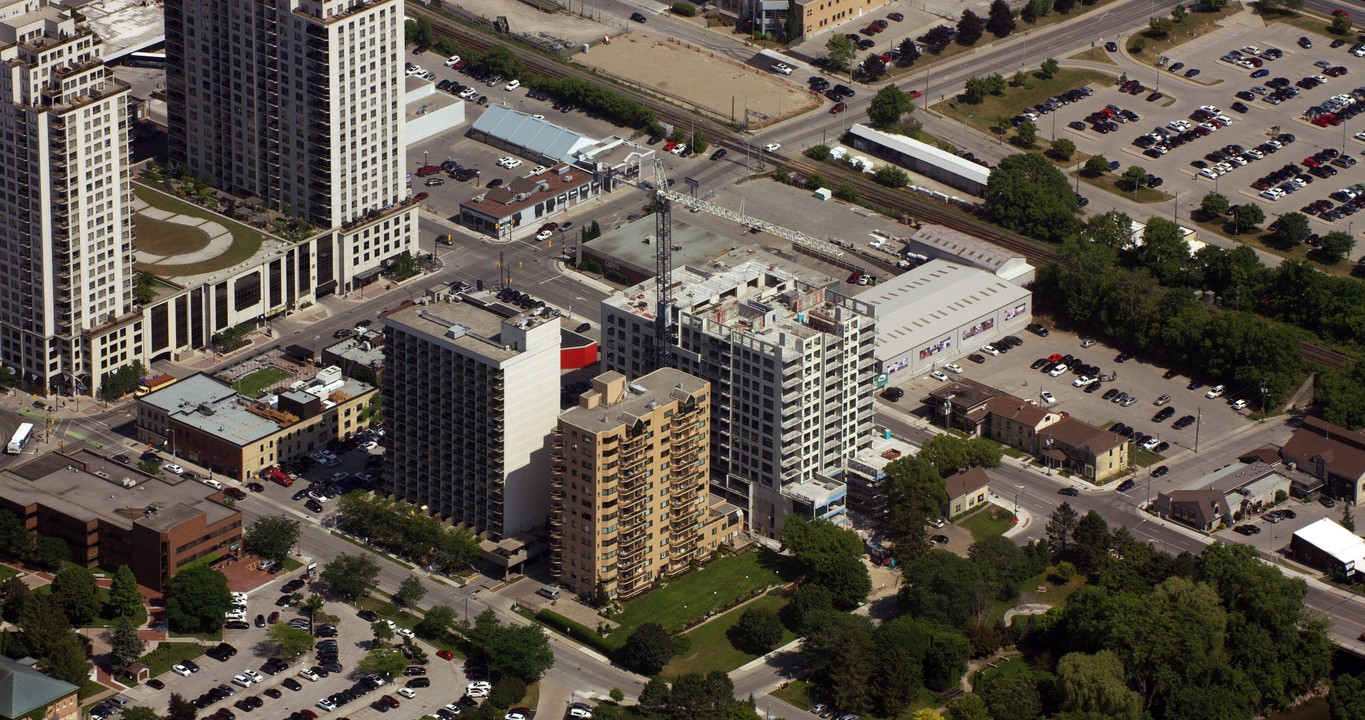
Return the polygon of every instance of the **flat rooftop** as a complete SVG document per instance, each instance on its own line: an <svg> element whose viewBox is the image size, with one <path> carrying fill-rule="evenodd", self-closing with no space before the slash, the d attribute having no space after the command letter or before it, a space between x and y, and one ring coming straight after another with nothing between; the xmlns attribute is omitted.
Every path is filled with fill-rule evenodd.
<svg viewBox="0 0 1365 720"><path fill-rule="evenodd" d="M607 232L583 246L585 248L652 275L655 269L656 247L655 217L651 215ZM675 269L689 265L702 267L710 265L726 254L742 246L732 238L721 236L696 226L680 222L675 212L672 229L673 259Z"/></svg>
<svg viewBox="0 0 1365 720"><path fill-rule="evenodd" d="M447 344L494 362L503 362L518 356L523 351L510 347L501 337L504 323L515 325L525 321L528 329L553 320L499 301L491 290L453 295L453 300L404 305L386 314L381 321L387 325L437 338Z"/></svg>
<svg viewBox="0 0 1365 720"><path fill-rule="evenodd" d="M690 396L706 388L708 383L687 373L671 368L663 368L627 383L622 398L612 405L601 405L591 408L581 406L569 409L560 415L561 420L576 427L595 433L623 425L630 425L637 419L650 414L657 405L672 401L674 390L681 390L684 396ZM604 380L615 378L625 379L619 373L609 372L598 377Z"/></svg>
<svg viewBox="0 0 1365 720"><path fill-rule="evenodd" d="M888 438L881 435L875 435L870 446L859 451L849 463L858 467L861 472L874 476L882 471L890 463L903 457L907 457L918 453L919 448L903 440L894 437Z"/></svg>
<svg viewBox="0 0 1365 720"><path fill-rule="evenodd" d="M64 6L77 9L85 18L90 27L103 41L103 56L105 60L116 60L130 53L147 49L165 42L164 11L161 3L142 0L88 0L81 2L64 2Z"/></svg>
<svg viewBox="0 0 1365 720"><path fill-rule="evenodd" d="M385 356L383 342L383 336L381 332L367 330L352 337L325 348L323 352L333 354L345 360L357 363L364 366L376 368L382 365Z"/></svg>
<svg viewBox="0 0 1365 720"><path fill-rule="evenodd" d="M229 383L209 375L196 374L146 396L140 400L164 411L173 420L232 443L240 447L266 439L292 424L276 411L271 410L269 397L259 400L249 399L237 393ZM343 382L327 393L342 392L352 398L374 390L373 386L352 378L343 378ZM290 392L301 400L309 400L316 396ZM326 407L331 402L323 397L323 403Z"/></svg>
<svg viewBox="0 0 1365 720"><path fill-rule="evenodd" d="M136 520L162 532L203 512L209 525L237 514L237 510L210 499L217 491L201 483L176 476L153 477L87 450L75 452L42 454L33 460L0 472L0 492L9 500L23 504L38 503L69 516L87 521L100 520L129 530Z"/></svg>

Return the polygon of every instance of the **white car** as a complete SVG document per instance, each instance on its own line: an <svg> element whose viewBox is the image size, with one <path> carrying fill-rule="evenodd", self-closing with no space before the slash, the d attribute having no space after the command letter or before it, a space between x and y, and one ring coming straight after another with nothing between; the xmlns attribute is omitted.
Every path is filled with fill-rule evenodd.
<svg viewBox="0 0 1365 720"><path fill-rule="evenodd" d="M389 630L393 631L397 629L396 623L391 620L386 619L385 622Z"/></svg>
<svg viewBox="0 0 1365 720"><path fill-rule="evenodd" d="M676 155L681 155L687 148L687 144L680 143L671 150L669 152Z"/></svg>
<svg viewBox="0 0 1365 720"><path fill-rule="evenodd" d="M265 678L261 673L253 669L247 669L242 672L256 683L264 682Z"/></svg>
<svg viewBox="0 0 1365 720"><path fill-rule="evenodd" d="M550 239L553 235L552 231L548 230L543 230L537 233L536 238L539 241L545 241Z"/></svg>
<svg viewBox="0 0 1365 720"><path fill-rule="evenodd" d="M244 605L248 599L248 595L245 593L235 591L230 594L234 604Z"/></svg>
<svg viewBox="0 0 1365 720"><path fill-rule="evenodd" d="M461 91L458 95L459 98L464 99L469 99L473 97L478 94L476 89L472 87L469 87Z"/></svg>
<svg viewBox="0 0 1365 720"><path fill-rule="evenodd" d="M510 163L515 159L507 155L499 158L496 162L497 165L505 168L510 167Z"/></svg>
<svg viewBox="0 0 1365 720"><path fill-rule="evenodd" d="M963 370L961 366L954 363L951 363L944 366L945 369L949 371L954 373L961 374Z"/></svg>
<svg viewBox="0 0 1365 720"><path fill-rule="evenodd" d="M1232 403L1232 408L1236 410L1240 410L1246 408L1248 403L1245 399L1238 399Z"/></svg>
<svg viewBox="0 0 1365 720"><path fill-rule="evenodd" d="M521 85L519 79L514 79L505 85L505 91L512 91L518 89Z"/></svg>
<svg viewBox="0 0 1365 720"><path fill-rule="evenodd" d="M372 440L368 440L360 444L360 449L368 451L378 447L378 443Z"/></svg>
<svg viewBox="0 0 1365 720"><path fill-rule="evenodd" d="M505 167L508 169L514 169L518 167L524 163L521 159L512 158L509 163Z"/></svg>
<svg viewBox="0 0 1365 720"><path fill-rule="evenodd" d="M1087 376L1083 375L1073 381L1073 387L1079 388L1084 387L1092 382L1092 379Z"/></svg>
<svg viewBox="0 0 1365 720"><path fill-rule="evenodd" d="M784 63L777 63L770 66L771 71L785 75L791 75L794 69Z"/></svg>
<svg viewBox="0 0 1365 720"><path fill-rule="evenodd" d="M403 627L399 627L401 628L396 628L394 632L403 637L411 639L415 638L414 632L410 629Z"/></svg>
<svg viewBox="0 0 1365 720"><path fill-rule="evenodd" d="M411 699L415 697L416 691L409 687L406 687L398 689L397 693L402 696L406 698Z"/></svg>
<svg viewBox="0 0 1365 720"><path fill-rule="evenodd" d="M181 664L176 664L171 667L173 672L179 675L186 677L190 676L193 672Z"/></svg>
<svg viewBox="0 0 1365 720"><path fill-rule="evenodd" d="M1221 397L1225 391L1225 385L1219 384L1209 390L1206 394L1206 399L1215 399Z"/></svg>
<svg viewBox="0 0 1365 720"><path fill-rule="evenodd" d="M471 685L467 687L465 694L472 698L476 698L487 697L490 691L489 687Z"/></svg>
<svg viewBox="0 0 1365 720"><path fill-rule="evenodd" d="M593 716L591 710L587 707L580 704L575 704L569 708L568 715L572 718L576 718L580 720L591 720Z"/></svg>
<svg viewBox="0 0 1365 720"><path fill-rule="evenodd" d="M544 173L548 168L542 165L537 165L529 172L533 175Z"/></svg>
<svg viewBox="0 0 1365 720"><path fill-rule="evenodd" d="M298 676L306 679L310 681L319 681L319 676L310 668L304 668L298 672Z"/></svg>
<svg viewBox="0 0 1365 720"><path fill-rule="evenodd" d="M324 698L317 701L316 706L319 708L329 712L336 709L337 706L328 699Z"/></svg>
<svg viewBox="0 0 1365 720"><path fill-rule="evenodd" d="M1044 403L1048 405L1054 404L1056 400L1054 396L1048 391L1040 391L1040 396Z"/></svg>
<svg viewBox="0 0 1365 720"><path fill-rule="evenodd" d="M453 67L458 64L461 58L457 55L452 55L443 63L447 67Z"/></svg>
<svg viewBox="0 0 1365 720"><path fill-rule="evenodd" d="M781 145L778 143L768 143L764 148L766 152L773 153L780 149Z"/></svg>
<svg viewBox="0 0 1365 720"><path fill-rule="evenodd" d="M181 475L184 471L182 467L174 463L168 463L163 466L164 471L177 475Z"/></svg>
<svg viewBox="0 0 1365 720"><path fill-rule="evenodd" d="M528 720L528 715L525 713L517 709L513 709L506 713L503 720Z"/></svg>
<svg viewBox="0 0 1365 720"><path fill-rule="evenodd" d="M942 382L947 382L949 379L947 375L941 371L935 370L930 373L930 376Z"/></svg>
<svg viewBox="0 0 1365 720"><path fill-rule="evenodd" d="M232 683L244 688L248 688L254 685L256 683L252 679L242 674L239 674L233 677Z"/></svg>
<svg viewBox="0 0 1365 720"><path fill-rule="evenodd" d="M1065 364L1059 364L1049 371L1049 375L1053 377L1057 377L1061 375L1066 372L1068 368Z"/></svg>
<svg viewBox="0 0 1365 720"><path fill-rule="evenodd" d="M1142 449L1150 451L1159 445L1160 440L1154 437L1149 439L1141 445Z"/></svg>
<svg viewBox="0 0 1365 720"><path fill-rule="evenodd" d="M994 348L994 345L987 344L981 348L982 351L987 353L993 356L997 356L1000 354L998 349Z"/></svg>
<svg viewBox="0 0 1365 720"><path fill-rule="evenodd" d="M427 71L420 66L414 65L407 69L405 74L408 76L421 76L425 75Z"/></svg>

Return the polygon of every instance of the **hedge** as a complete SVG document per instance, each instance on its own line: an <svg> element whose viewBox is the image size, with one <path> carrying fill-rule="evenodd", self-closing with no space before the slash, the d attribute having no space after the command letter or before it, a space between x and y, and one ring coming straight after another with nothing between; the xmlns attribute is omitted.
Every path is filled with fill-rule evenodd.
<svg viewBox="0 0 1365 720"><path fill-rule="evenodd" d="M542 609L536 613L535 619L542 624L551 629L566 635L607 655L611 656L615 654L616 648L610 646L598 633L575 621L569 619L548 609Z"/></svg>

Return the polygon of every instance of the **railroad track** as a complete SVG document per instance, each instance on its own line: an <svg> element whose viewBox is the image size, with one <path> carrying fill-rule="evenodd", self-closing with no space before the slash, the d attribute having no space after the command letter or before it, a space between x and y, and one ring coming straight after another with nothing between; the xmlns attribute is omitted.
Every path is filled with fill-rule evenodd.
<svg viewBox="0 0 1365 720"><path fill-rule="evenodd" d="M1035 265L1044 265L1058 260L1057 252L1052 247L989 224L958 209L915 197L905 191L881 186L862 173L805 158L770 155L767 162L800 175L819 174L825 178L852 184L865 199L880 206L901 211L918 221L942 225L977 237L1021 255ZM748 145L743 135L726 125L711 118L681 110L668 102L626 85L610 83L614 91L651 109L660 121L678 127L691 126L704 133L715 145L743 153ZM420 6L409 6L409 14L426 15L431 22L433 35L453 40L476 51L486 51L496 44L504 44L498 36L451 23L447 17ZM539 51L519 53L523 66L536 74L555 79L575 78L598 83L610 82L588 69L545 56ZM1356 361L1353 357L1309 341L1300 341L1300 354L1307 362L1338 369ZM532 50L530 46L514 45L513 47Z"/></svg>

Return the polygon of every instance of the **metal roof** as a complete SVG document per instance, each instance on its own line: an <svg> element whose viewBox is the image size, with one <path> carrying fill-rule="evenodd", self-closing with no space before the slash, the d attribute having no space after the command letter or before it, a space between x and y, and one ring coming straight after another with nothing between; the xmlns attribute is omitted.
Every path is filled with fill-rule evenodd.
<svg viewBox="0 0 1365 720"><path fill-rule="evenodd" d="M984 186L988 181L990 169L924 143L905 136L886 133L861 124L854 124L850 130L852 134L915 158L919 161L931 164L950 171L972 182L978 183Z"/></svg>
<svg viewBox="0 0 1365 720"><path fill-rule="evenodd" d="M47 675L11 658L0 656L0 716L8 718L20 718L37 709L46 707L78 691L77 686Z"/></svg>
<svg viewBox="0 0 1365 720"><path fill-rule="evenodd" d="M1328 518L1323 518L1295 532L1293 536L1309 544L1343 564L1354 562L1357 567L1365 567L1365 540Z"/></svg>
<svg viewBox="0 0 1365 720"><path fill-rule="evenodd" d="M878 330L876 356L883 361L891 360L1006 305L1027 302L1031 295L1030 291L1003 280L987 271L941 260L933 260L914 269L872 287L855 297L875 306Z"/></svg>
<svg viewBox="0 0 1365 720"><path fill-rule="evenodd" d="M510 145L525 148L528 152L567 162L575 161L574 151L593 145L596 141L550 122L502 105L490 105L474 123L471 129L497 138Z"/></svg>

